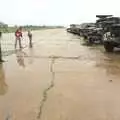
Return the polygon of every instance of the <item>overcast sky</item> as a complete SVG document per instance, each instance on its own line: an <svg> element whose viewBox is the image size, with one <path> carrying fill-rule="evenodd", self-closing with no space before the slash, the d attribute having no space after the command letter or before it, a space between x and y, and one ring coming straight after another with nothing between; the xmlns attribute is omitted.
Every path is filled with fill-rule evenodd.
<svg viewBox="0 0 120 120"><path fill-rule="evenodd" d="M13 25L15 24L20 25L28 24L41 25L67 25L71 23L93 22L96 20L95 14L112 14L116 16L120 16L120 4L119 0L0 0L0 21L2 21L8 24Z"/></svg>

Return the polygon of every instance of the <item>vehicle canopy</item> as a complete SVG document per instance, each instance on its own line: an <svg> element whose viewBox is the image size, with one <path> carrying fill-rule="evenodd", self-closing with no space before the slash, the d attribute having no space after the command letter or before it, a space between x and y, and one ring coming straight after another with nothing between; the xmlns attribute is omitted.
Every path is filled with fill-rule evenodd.
<svg viewBox="0 0 120 120"><path fill-rule="evenodd" d="M115 34L113 35L118 36L120 37L120 24L113 24L110 29L111 34Z"/></svg>
<svg viewBox="0 0 120 120"><path fill-rule="evenodd" d="M114 24L110 27L115 28L120 28L120 24Z"/></svg>
<svg viewBox="0 0 120 120"><path fill-rule="evenodd" d="M109 25L114 24L120 24L120 18L118 17L106 17L108 18L104 18L98 19L96 22L96 24L99 28L99 26L105 28L106 26L109 27Z"/></svg>

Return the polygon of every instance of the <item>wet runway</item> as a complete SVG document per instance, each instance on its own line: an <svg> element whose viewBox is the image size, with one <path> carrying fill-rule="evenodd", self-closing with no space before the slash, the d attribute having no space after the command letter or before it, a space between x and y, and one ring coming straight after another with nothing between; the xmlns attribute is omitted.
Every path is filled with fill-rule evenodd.
<svg viewBox="0 0 120 120"><path fill-rule="evenodd" d="M102 46L90 47L82 45L82 41L80 37L68 33L63 29L53 29L51 30L46 30L36 31L33 33L34 47L31 49L26 47L23 51L18 50L13 54L9 56L4 58L7 62L0 66L0 120L120 120L120 69L120 52L116 52L107 54Z"/></svg>

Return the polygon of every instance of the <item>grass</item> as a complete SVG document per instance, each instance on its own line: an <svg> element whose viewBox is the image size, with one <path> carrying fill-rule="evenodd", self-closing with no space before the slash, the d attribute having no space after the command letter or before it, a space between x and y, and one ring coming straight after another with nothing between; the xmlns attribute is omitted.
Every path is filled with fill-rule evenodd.
<svg viewBox="0 0 120 120"><path fill-rule="evenodd" d="M62 27L61 27L57 26L59 27L55 26L57 27L53 26L22 26L24 31L26 31L30 29L31 30L38 30L51 29L60 28L64 28ZM3 33L10 33L15 32L17 28L15 27L0 27L0 31Z"/></svg>

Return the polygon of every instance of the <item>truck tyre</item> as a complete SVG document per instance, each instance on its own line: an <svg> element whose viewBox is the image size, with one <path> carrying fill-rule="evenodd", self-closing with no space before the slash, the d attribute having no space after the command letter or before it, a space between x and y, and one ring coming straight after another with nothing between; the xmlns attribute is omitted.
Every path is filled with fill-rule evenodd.
<svg viewBox="0 0 120 120"><path fill-rule="evenodd" d="M95 44L94 43L94 41L92 37L91 36L88 40L89 45Z"/></svg>
<svg viewBox="0 0 120 120"><path fill-rule="evenodd" d="M107 42L105 44L104 42L104 47L107 53L108 52L113 52L114 47L111 43Z"/></svg>

